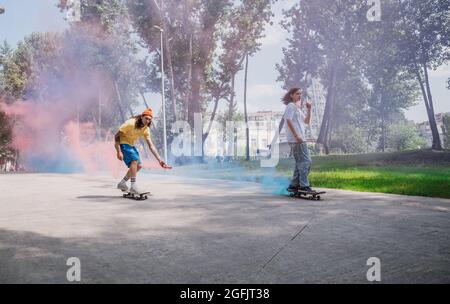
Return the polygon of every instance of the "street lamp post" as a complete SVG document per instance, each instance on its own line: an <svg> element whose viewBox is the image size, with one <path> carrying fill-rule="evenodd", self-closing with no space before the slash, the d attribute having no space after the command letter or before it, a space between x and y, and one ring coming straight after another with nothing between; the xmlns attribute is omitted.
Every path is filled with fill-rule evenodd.
<svg viewBox="0 0 450 304"><path fill-rule="evenodd" d="M166 125L165 104L165 98L164 71L164 61L163 40L163 30L161 27L154 25L156 26L152 26L160 31L160 35L161 63L161 79L162 93L161 91L162 97L162 101L163 123L163 137L164 155L164 159L167 163L167 138Z"/></svg>

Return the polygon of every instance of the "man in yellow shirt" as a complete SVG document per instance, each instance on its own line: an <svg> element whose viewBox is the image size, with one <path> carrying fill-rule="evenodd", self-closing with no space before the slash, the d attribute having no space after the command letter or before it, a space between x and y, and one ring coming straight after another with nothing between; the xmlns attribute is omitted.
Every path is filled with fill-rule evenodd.
<svg viewBox="0 0 450 304"><path fill-rule="evenodd" d="M129 169L126 175L117 186L118 189L135 194L139 194L143 192L136 186L136 177L137 173L142 167L140 157L137 148L134 146L136 142L140 137L144 137L148 145L150 150L163 168L170 168L161 158L156 149L151 139L149 128L151 124L153 116L152 109L148 108L142 114L134 117L128 120L120 127L118 132L115 135L115 148L117 152L117 158L125 163ZM130 190L126 183L130 178L131 182Z"/></svg>

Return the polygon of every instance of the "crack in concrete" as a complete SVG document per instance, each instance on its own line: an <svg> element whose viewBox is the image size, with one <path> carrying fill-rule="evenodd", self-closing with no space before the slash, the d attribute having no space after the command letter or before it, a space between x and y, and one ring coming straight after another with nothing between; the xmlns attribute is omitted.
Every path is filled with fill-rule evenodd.
<svg viewBox="0 0 450 304"><path fill-rule="evenodd" d="M260 272L261 271L266 268L267 265L270 264L271 261L275 259L275 257L279 255L285 248L301 234L315 217L315 215L313 215L307 222L306 224L302 226L298 232L284 245L260 268Z"/></svg>

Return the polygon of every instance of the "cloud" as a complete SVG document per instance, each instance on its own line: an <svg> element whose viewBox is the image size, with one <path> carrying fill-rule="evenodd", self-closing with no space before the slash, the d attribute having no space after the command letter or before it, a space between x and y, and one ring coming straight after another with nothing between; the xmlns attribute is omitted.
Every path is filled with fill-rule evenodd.
<svg viewBox="0 0 450 304"><path fill-rule="evenodd" d="M261 42L263 46L268 46L281 44L282 42L286 40L287 36L287 32L283 29L279 23L279 20L275 20L274 24L272 25L268 25L265 30L265 37L261 38L260 42Z"/></svg>
<svg viewBox="0 0 450 304"><path fill-rule="evenodd" d="M248 87L248 108L249 112L253 112L265 110L282 111L284 110L283 104L281 102L281 98L284 92L279 85L275 84L257 84Z"/></svg>
<svg viewBox="0 0 450 304"><path fill-rule="evenodd" d="M253 85L249 86L248 91L248 95L249 99L254 100L263 98L266 99L270 99L273 97L279 97L282 92L281 88L278 85L274 84L255 84L257 85Z"/></svg>

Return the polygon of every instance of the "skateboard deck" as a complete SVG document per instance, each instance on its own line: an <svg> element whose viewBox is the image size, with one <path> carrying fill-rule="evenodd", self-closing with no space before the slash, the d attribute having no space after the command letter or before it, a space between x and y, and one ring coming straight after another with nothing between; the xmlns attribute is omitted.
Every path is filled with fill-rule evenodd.
<svg viewBox="0 0 450 304"><path fill-rule="evenodd" d="M123 196L124 198L128 198L138 200L145 200L149 198L147 197L152 195L151 194L150 192L144 192L139 194L135 194L130 192L123 191Z"/></svg>
<svg viewBox="0 0 450 304"><path fill-rule="evenodd" d="M311 191L313 192L298 190L300 191L292 192L289 191L289 195L292 197L300 198L305 199L318 200L322 199L320 195L326 193L325 191Z"/></svg>

